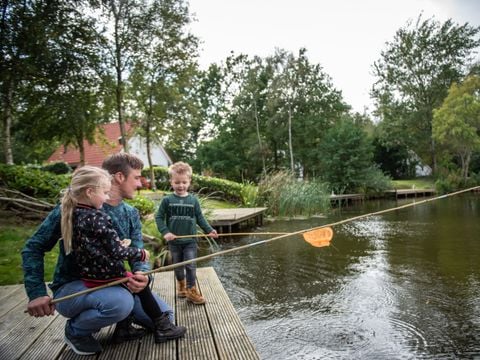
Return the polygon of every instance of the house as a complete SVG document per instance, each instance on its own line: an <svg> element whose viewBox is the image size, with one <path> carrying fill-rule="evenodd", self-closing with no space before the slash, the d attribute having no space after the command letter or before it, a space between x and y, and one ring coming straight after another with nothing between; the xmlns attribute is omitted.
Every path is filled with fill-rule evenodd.
<svg viewBox="0 0 480 360"><path fill-rule="evenodd" d="M96 166L101 166L102 162L108 155L124 151L121 141L119 122L113 123L99 125L95 137L95 144L91 144L85 139L83 143L85 151L85 164ZM54 151L47 161L48 163L57 162L65 162L73 168L76 168L80 163L80 151L72 146L66 147L62 145ZM148 161L145 141L138 135L134 134L126 137L129 148L129 153L137 155L148 167ZM172 162L169 156L161 145L153 144L151 152L152 162L154 166L169 166ZM131 134L133 129L130 123L126 123L125 128L126 134Z"/></svg>

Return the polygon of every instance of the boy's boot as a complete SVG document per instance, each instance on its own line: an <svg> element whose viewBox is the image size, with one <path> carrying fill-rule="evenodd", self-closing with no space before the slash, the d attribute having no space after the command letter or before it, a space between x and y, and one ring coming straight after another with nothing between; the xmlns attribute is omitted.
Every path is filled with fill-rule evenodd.
<svg viewBox="0 0 480 360"><path fill-rule="evenodd" d="M160 343L179 338L184 336L186 329L184 326L177 326L171 323L167 313L164 312L160 317L154 319L155 329L154 331L155 343Z"/></svg>
<svg viewBox="0 0 480 360"><path fill-rule="evenodd" d="M145 330L140 328L134 327L133 324L133 316L128 316L127 318L117 323L114 332L112 336L112 342L117 344L126 341L133 340L141 338L145 335Z"/></svg>
<svg viewBox="0 0 480 360"><path fill-rule="evenodd" d="M188 301L193 302L191 303L199 305L201 304L205 304L205 298L200 294L196 288L197 287L194 287L187 289L187 293L186 297Z"/></svg>
<svg viewBox="0 0 480 360"><path fill-rule="evenodd" d="M177 296L180 298L184 298L187 296L186 279L182 279L184 280L177 280Z"/></svg>

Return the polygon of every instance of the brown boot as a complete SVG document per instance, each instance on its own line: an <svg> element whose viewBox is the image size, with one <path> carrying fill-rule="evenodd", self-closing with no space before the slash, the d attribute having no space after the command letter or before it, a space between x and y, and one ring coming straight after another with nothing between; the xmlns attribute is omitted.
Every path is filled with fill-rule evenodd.
<svg viewBox="0 0 480 360"><path fill-rule="evenodd" d="M184 280L177 280L177 297L181 298L185 298L187 296L186 279L182 279Z"/></svg>
<svg viewBox="0 0 480 360"><path fill-rule="evenodd" d="M205 298L200 294L196 288L197 287L194 287L187 289L187 293L186 297L188 301L193 302L191 303L199 305L201 304L205 304Z"/></svg>

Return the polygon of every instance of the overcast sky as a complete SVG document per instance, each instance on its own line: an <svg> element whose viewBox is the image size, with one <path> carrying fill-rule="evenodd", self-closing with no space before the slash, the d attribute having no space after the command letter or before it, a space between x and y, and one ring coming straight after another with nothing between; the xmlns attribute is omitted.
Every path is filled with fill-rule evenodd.
<svg viewBox="0 0 480 360"><path fill-rule="evenodd" d="M202 40L200 62L203 67L213 62L221 62L233 51L237 54L257 55L264 57L274 54L275 48L281 48L297 54L300 47L305 47L311 63L319 63L331 78L335 87L342 91L345 101L351 105L355 111L363 112L366 106L368 111L374 110L368 94L374 79L371 74L373 62L379 59L381 50L385 49L385 42L393 40L394 34L400 27L404 27L409 19L416 20L422 11L425 19L434 16L437 21L444 21L449 18L460 24L467 22L475 26L480 26L480 0L190 0L190 9L197 20L192 26L192 32Z"/></svg>

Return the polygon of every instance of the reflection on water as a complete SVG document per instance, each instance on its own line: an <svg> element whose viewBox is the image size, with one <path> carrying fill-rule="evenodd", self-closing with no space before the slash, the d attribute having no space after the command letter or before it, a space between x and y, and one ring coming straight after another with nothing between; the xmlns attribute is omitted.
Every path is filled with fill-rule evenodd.
<svg viewBox="0 0 480 360"><path fill-rule="evenodd" d="M435 359L480 358L480 230L480 195L469 195L444 199L425 204L359 220L336 227L331 248L313 248L298 235L210 260L198 265L214 267L242 320L262 359ZM280 231L293 232L400 205L393 201L370 201L355 208L338 210L325 218L291 221L277 221L266 225L258 231ZM247 237L222 243L222 248L234 247L266 238Z"/></svg>

